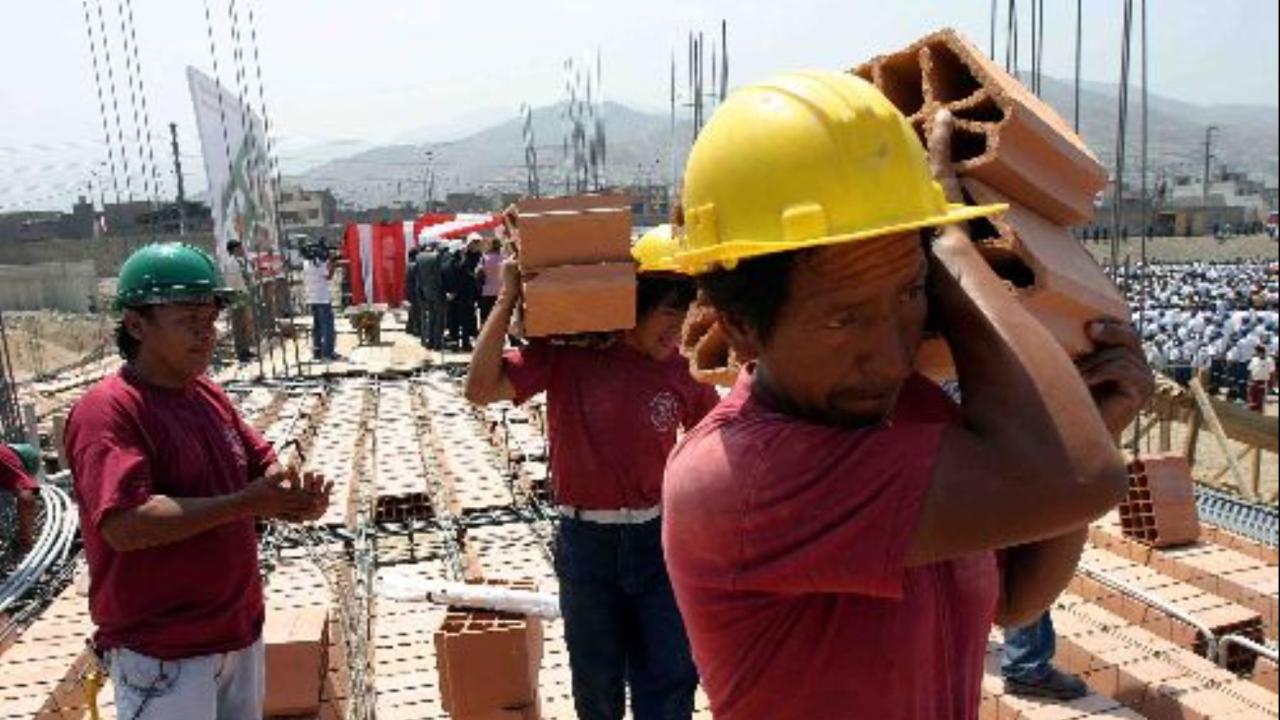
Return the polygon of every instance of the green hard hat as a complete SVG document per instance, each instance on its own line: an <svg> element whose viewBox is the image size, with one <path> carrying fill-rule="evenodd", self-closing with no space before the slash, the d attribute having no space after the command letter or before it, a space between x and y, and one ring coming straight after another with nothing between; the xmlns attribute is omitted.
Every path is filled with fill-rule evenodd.
<svg viewBox="0 0 1280 720"><path fill-rule="evenodd" d="M220 305L230 303L236 292L226 286L213 259L201 249L190 245L178 243L158 243L144 246L133 253L120 267L115 305L117 309L137 306L186 302L214 302Z"/></svg>
<svg viewBox="0 0 1280 720"><path fill-rule="evenodd" d="M24 443L7 443L8 447L16 453L21 460L26 471L30 474L35 475L39 469L40 463L40 454L38 450L30 444Z"/></svg>

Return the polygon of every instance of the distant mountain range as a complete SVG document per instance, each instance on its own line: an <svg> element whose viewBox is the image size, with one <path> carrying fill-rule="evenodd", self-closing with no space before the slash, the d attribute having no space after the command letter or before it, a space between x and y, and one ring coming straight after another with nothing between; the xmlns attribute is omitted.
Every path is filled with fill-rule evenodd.
<svg viewBox="0 0 1280 720"><path fill-rule="evenodd" d="M309 188L330 188L342 203L364 208L408 201L420 204L432 190L437 200L452 192L523 192L526 186L522 121L513 113L508 119L491 114L492 124L476 132L465 135L458 123L446 123L403 135L407 140L430 135L448 140L377 146L334 158L341 145L320 146L313 157L334 157L306 170L288 174L290 180ZM1220 127L1212 142L1216 165L1262 177L1273 186L1280 171L1280 121L1275 107L1239 105L1203 106L1150 94L1149 99L1149 165L1152 173L1198 175L1202 172L1205 129L1211 124ZM606 174L610 184L670 183L674 140L676 168L682 168L692 134L686 111L672 130L670 115L647 113L611 101L603 107L607 141ZM1111 167L1115 156L1118 85L1090 82L1081 84L1081 134L1102 162ZM533 110L533 125L542 193L553 194L564 188L566 122L563 103ZM1130 88L1125 177L1137 181L1141 136L1140 89ZM1070 122L1073 116L1074 83L1047 77L1042 80L1042 97ZM486 116L471 114L467 120L482 128ZM299 147L297 157L304 160L308 150ZM434 170L434 188L428 170Z"/></svg>

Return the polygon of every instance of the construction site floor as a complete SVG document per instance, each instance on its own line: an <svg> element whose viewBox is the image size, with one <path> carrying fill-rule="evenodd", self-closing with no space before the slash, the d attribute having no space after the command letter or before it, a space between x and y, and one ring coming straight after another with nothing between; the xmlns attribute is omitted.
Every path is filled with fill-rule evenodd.
<svg viewBox="0 0 1280 720"><path fill-rule="evenodd" d="M505 403L476 410L461 395L462 354L427 352L389 315L380 344L358 345L354 333L339 333L340 362L298 363L288 342L263 360L294 368L286 376L261 378L257 362L224 367L217 374L245 415L279 448L287 447L306 468L322 472L336 484L331 509L315 530L267 532L262 553L269 613L310 606L329 608L328 667L317 718L344 718L358 692L378 719L444 718L433 638L446 610L433 604L390 601L359 589L389 574L452 580L526 580L548 593L557 591L549 550L555 522L548 506L546 447L540 398L519 409ZM1005 695L997 670L1002 633L993 629L982 701L983 719L1030 718L1278 718L1275 665L1243 654L1234 658L1235 673L1197 654L1197 638L1171 618L1097 585L1082 574L1055 606L1060 664L1085 678L1093 692L1088 698L1068 703L1028 700ZM1276 638L1276 604L1280 589L1276 550L1207 526L1200 542L1186 549L1155 552L1124 538L1114 515L1095 524L1085 562L1091 568L1105 568L1210 618L1229 618L1273 645ZM0 718L86 718L84 639L91 630L85 599L73 583L0 656ZM546 621L538 686L542 718L574 718L567 656L560 621ZM115 718L109 682L100 697L101 718ZM697 717L710 717L705 697L699 692ZM353 647L366 653L364 666L349 655ZM352 546L341 538L366 537Z"/></svg>

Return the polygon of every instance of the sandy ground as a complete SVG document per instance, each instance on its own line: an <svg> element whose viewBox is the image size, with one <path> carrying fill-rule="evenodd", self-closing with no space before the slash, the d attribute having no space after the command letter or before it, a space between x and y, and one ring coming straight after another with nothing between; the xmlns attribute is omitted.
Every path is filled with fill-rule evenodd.
<svg viewBox="0 0 1280 720"><path fill-rule="evenodd" d="M10 361L15 381L22 382L35 377L51 375L67 370L88 359L99 357L112 343L113 320L103 314L75 314L51 311L33 312L5 312L4 319Z"/></svg>
<svg viewBox="0 0 1280 720"><path fill-rule="evenodd" d="M1278 242L1264 235L1235 237L1219 240L1207 237L1185 238L1152 238L1147 242L1146 255L1150 262L1232 261L1266 259L1277 261ZM1132 262L1137 262L1142 256L1141 240L1132 238L1119 244L1118 256L1122 265L1127 257ZM1088 242L1084 243L1099 262L1106 263L1110 261L1110 240Z"/></svg>

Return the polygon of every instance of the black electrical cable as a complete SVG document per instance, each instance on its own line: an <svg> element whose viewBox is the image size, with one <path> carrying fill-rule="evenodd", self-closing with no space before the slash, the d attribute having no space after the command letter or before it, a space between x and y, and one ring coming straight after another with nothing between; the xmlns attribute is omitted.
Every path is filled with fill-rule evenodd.
<svg viewBox="0 0 1280 720"><path fill-rule="evenodd" d="M153 200L157 205L160 201L160 182L158 170L155 159L153 139L155 134L152 132L142 67L139 56L135 22L132 5L132 0L124 0L128 16L128 23L133 56L133 63L137 77L137 81L142 111L143 131L147 139L146 146L151 175L153 191ZM151 226L155 227L154 218Z"/></svg>
<svg viewBox="0 0 1280 720"><path fill-rule="evenodd" d="M124 58L124 65L133 115L133 121L136 149L138 156L142 189L154 211L155 194L148 178L148 167L143 147L143 132L140 116L138 95L135 83L135 74L123 0L117 0L117 10L120 22L120 31L122 51ZM154 242L154 223L151 224L152 239Z"/></svg>
<svg viewBox="0 0 1280 720"><path fill-rule="evenodd" d="M98 50L94 36L88 0L82 0L82 6L84 13L86 31L92 63L96 91L99 107L108 159L108 163L116 202L120 202L119 182L116 173L116 165L114 148L112 144L108 116L102 84Z"/></svg>
<svg viewBox="0 0 1280 720"><path fill-rule="evenodd" d="M104 63L107 69L108 83L110 90L114 119L117 132L117 143L119 147L125 187L125 200L130 203L133 199L132 192L131 175L125 143L122 123L120 117L118 98L114 76L114 71L111 58L109 38L107 34L105 21L101 0L98 1L97 12L99 23L99 36L102 40Z"/></svg>
<svg viewBox="0 0 1280 720"><path fill-rule="evenodd" d="M253 124L253 117L248 94L248 83L244 69L244 48L239 31L239 11L235 0L227 0L227 19L232 37L232 62L236 67L236 85L239 91L239 117L241 117L242 147L241 151L244 156L244 187L250 195L250 205L260 205L261 197L251 197L260 191L255 185L255 178L260 176L256 169L260 151L257 145L257 129ZM259 290L258 296L268 327L275 327L275 314L264 293L264 285L261 281L261 264L253 269ZM269 333L265 343L271 366L271 377L278 378L280 373L275 363L275 353L271 347L271 339ZM264 251L255 238L253 245L260 254ZM289 373L289 361L284 359L284 374ZM254 213L256 222L261 213ZM268 292L276 292L270 286Z"/></svg>
<svg viewBox="0 0 1280 720"><path fill-rule="evenodd" d="M1074 120L1073 127L1076 132L1080 133L1080 90L1082 43L1082 14L1083 0L1077 0L1077 9L1075 43L1075 55L1074 112Z"/></svg>
<svg viewBox="0 0 1280 720"><path fill-rule="evenodd" d="M280 210L281 187L282 183L278 159L275 152L274 141L266 100L256 28L256 20L252 4L248 4L248 19L253 60L258 86L260 106L263 118L263 125L272 186L273 213L277 228L277 236L280 243L286 242ZM301 373L301 356L298 344L296 329L291 335L294 354L295 365ZM283 262L287 285L293 287L293 276L290 264ZM293 317L291 303L289 304L290 319Z"/></svg>
<svg viewBox="0 0 1280 720"><path fill-rule="evenodd" d="M234 167L227 128L225 104L223 98L224 94L219 82L220 76L212 17L209 4L210 0L204 0L206 26L214 75L215 88L217 92L220 122L223 138L224 152L228 168L228 180L234 182ZM258 350L257 357L260 378L265 377L265 366L262 354L262 343L259 319L255 312L253 323L254 336ZM254 273L242 273L250 276L246 280L246 292L250 295L248 299L256 312ZM213 209L215 203L222 203L223 199L216 197L210 191L210 204ZM226 228L228 220L223 209L223 227ZM219 254L226 252L224 248L215 248ZM209 187L212 191L212 182ZM239 265L239 260L234 264Z"/></svg>

